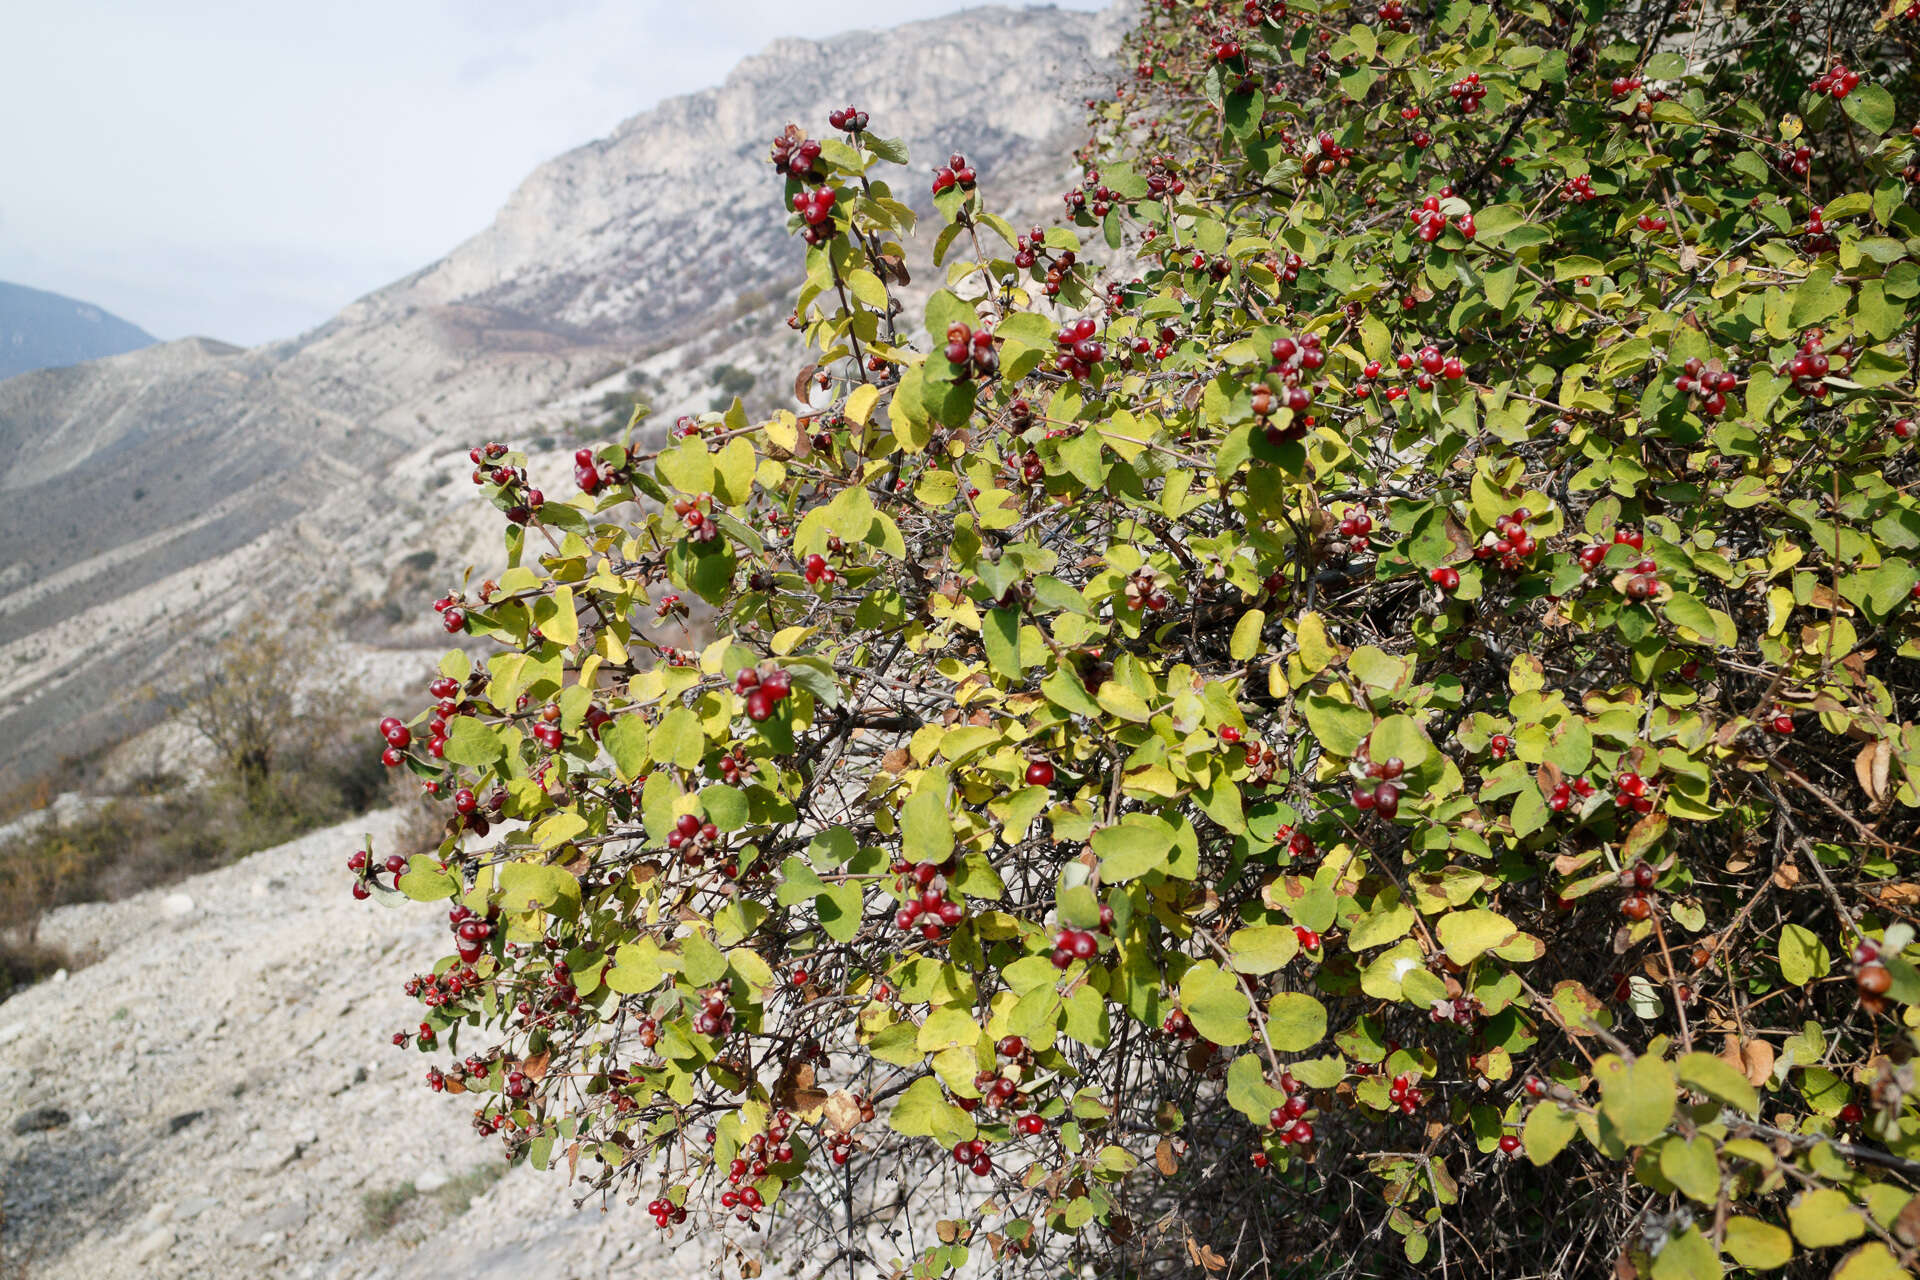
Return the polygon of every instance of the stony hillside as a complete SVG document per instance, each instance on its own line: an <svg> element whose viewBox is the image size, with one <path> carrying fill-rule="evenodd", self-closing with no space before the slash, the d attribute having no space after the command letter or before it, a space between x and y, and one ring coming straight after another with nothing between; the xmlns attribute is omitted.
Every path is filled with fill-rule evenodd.
<svg viewBox="0 0 1920 1280"><path fill-rule="evenodd" d="M1119 15L983 8L891 30L776 43L714 89L669 101L534 172L488 228L437 263L353 304L327 325L296 339L246 351L194 339L0 382L0 669L0 790L48 764L45 732L58 725L59 752L81 752L136 728L138 704L108 691L136 689L195 659L201 639L268 599L326 611L363 641L402 644L431 638L411 614L400 627L396 607L456 579L461 565L490 555L466 478L465 448L490 436L545 448L555 489L566 474L561 455L634 393L654 405L654 426L715 399L716 374L766 407L793 367L783 303L801 268L765 155L768 139L790 120L820 123L830 108L856 101L917 158L906 190L923 200L925 161L964 149L1014 217L1049 217L1066 182L1087 95L1108 80L1103 64L1119 34Z"/></svg>
<svg viewBox="0 0 1920 1280"><path fill-rule="evenodd" d="M67 366L129 352L152 344L157 340L137 326L91 304L62 295L0 281L0 380L37 369Z"/></svg>
<svg viewBox="0 0 1920 1280"><path fill-rule="evenodd" d="M383 1042L418 1016L399 984L428 965L447 935L440 913L417 905L393 910L351 900L341 860L366 832L389 840L396 816L384 812L253 856L230 868L109 905L63 908L46 919L43 934L96 962L0 1003L0 1075L9 1085L0 1113L0 1275L49 1280L109 1280L256 1275L416 1280L458 1275L476 1280L621 1276L688 1277L705 1274L699 1241L672 1255L637 1207L573 1209L563 1180L523 1169L503 1177L497 1150L466 1127L467 1110L421 1086L426 1059Z"/></svg>

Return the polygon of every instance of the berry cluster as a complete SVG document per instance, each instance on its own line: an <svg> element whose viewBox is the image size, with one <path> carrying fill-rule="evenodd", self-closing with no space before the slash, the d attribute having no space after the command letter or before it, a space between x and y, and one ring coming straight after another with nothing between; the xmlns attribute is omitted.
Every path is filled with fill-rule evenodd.
<svg viewBox="0 0 1920 1280"><path fill-rule="evenodd" d="M703 821L697 814L681 814L666 839L666 846L671 851L679 853L684 864L695 869L702 866L709 853L715 850L720 834L716 825L709 821Z"/></svg>
<svg viewBox="0 0 1920 1280"><path fill-rule="evenodd" d="M1428 344L1414 354L1402 353L1395 361L1402 370L1409 370L1417 361L1420 371L1415 380L1416 387L1422 391L1431 390L1436 376L1453 382L1464 379L1466 372L1464 364L1458 356L1443 355L1436 346Z"/></svg>
<svg viewBox="0 0 1920 1280"><path fill-rule="evenodd" d="M1452 592L1460 586L1461 576L1457 569L1451 566L1440 566L1430 571L1428 576L1430 581L1444 592Z"/></svg>
<svg viewBox="0 0 1920 1280"><path fill-rule="evenodd" d="M648 1212L653 1218L657 1227L663 1229L686 1222L687 1210L665 1197L659 1197L649 1202L646 1207Z"/></svg>
<svg viewBox="0 0 1920 1280"><path fill-rule="evenodd" d="M1091 376L1106 354L1103 344L1095 338L1098 326L1093 318L1081 318L1061 328L1055 336L1058 363L1062 372L1075 379L1083 381Z"/></svg>
<svg viewBox="0 0 1920 1280"><path fill-rule="evenodd" d="M1619 98L1624 97L1642 87L1644 83L1643 79L1637 76L1615 77L1610 83L1609 88L1612 97Z"/></svg>
<svg viewBox="0 0 1920 1280"><path fill-rule="evenodd" d="M1418 1088L1416 1078L1410 1073L1403 1073L1394 1077L1389 1090L1389 1099L1403 1115L1412 1116L1429 1099L1429 1095Z"/></svg>
<svg viewBox="0 0 1920 1280"><path fill-rule="evenodd" d="M1183 1042L1192 1042L1198 1039L1198 1033L1185 1011L1176 1008L1167 1015L1163 1022L1161 1031Z"/></svg>
<svg viewBox="0 0 1920 1280"><path fill-rule="evenodd" d="M945 863L920 862L913 864L897 860L891 869L900 878L895 881L895 890L910 896L895 914L895 926L904 931L917 928L924 939L933 943L941 940L945 929L959 926L968 917L964 903L948 897L949 886L946 877L954 868L951 860Z"/></svg>
<svg viewBox="0 0 1920 1280"><path fill-rule="evenodd" d="M1638 216L1636 224L1641 231L1651 233L1663 232L1669 227L1669 219L1645 213Z"/></svg>
<svg viewBox="0 0 1920 1280"><path fill-rule="evenodd" d="M1691 396L1698 412L1705 416L1716 417L1722 414L1727 406L1726 393L1737 388L1739 379L1734 373L1723 368L1719 360L1704 362L1697 357L1692 357L1685 362L1682 373L1675 378L1676 389Z"/></svg>
<svg viewBox="0 0 1920 1280"><path fill-rule="evenodd" d="M1475 549L1475 559L1497 559L1501 569L1511 572L1519 570L1525 558L1531 556L1537 547L1537 539L1524 527L1533 516L1529 508L1521 507L1500 518Z"/></svg>
<svg viewBox="0 0 1920 1280"><path fill-rule="evenodd" d="M1596 789L1584 778L1576 777L1570 781L1562 781L1556 784L1548 795L1547 802L1549 809L1554 812L1565 812L1571 805L1576 796L1583 800L1592 796Z"/></svg>
<svg viewBox="0 0 1920 1280"><path fill-rule="evenodd" d="M1376 8L1376 18L1384 26L1399 33L1407 33L1411 31L1411 23L1406 15L1405 6L1402 0L1384 0Z"/></svg>
<svg viewBox="0 0 1920 1280"><path fill-rule="evenodd" d="M1449 87L1449 93L1453 99L1456 109L1465 114L1472 114L1478 111L1487 91L1481 83L1478 73L1470 73Z"/></svg>
<svg viewBox="0 0 1920 1280"><path fill-rule="evenodd" d="M456 937L456 947L460 960L465 964L471 965L479 960L485 949L485 944L494 935L494 926L488 918L480 915L464 905L458 905L449 910L449 924Z"/></svg>
<svg viewBox="0 0 1920 1280"><path fill-rule="evenodd" d="M831 110L828 117L831 128L854 134L858 134L866 130L869 120L869 114L849 105L847 108Z"/></svg>
<svg viewBox="0 0 1920 1280"><path fill-rule="evenodd" d="M1275 1141L1282 1145L1307 1145L1315 1139L1314 1126L1305 1118L1312 1107L1304 1087L1289 1071L1281 1076L1281 1089L1288 1097L1283 1104L1271 1110L1268 1119Z"/></svg>
<svg viewBox="0 0 1920 1280"><path fill-rule="evenodd" d="M999 363L992 333L984 329L976 331L964 323L957 322L949 326L946 335L945 357L956 370L956 377L964 380L976 373L986 377L998 371Z"/></svg>
<svg viewBox="0 0 1920 1280"><path fill-rule="evenodd" d="M1362 812L1372 811L1389 820L1396 818L1405 784L1399 781L1404 773L1404 762L1397 756L1376 763L1369 758L1368 744L1363 741L1350 768L1351 775L1350 792L1353 804Z"/></svg>
<svg viewBox="0 0 1920 1280"><path fill-rule="evenodd" d="M1809 87L1813 93L1830 97L1836 101L1845 99L1862 82L1859 74L1847 68L1844 64L1837 62Z"/></svg>
<svg viewBox="0 0 1920 1280"><path fill-rule="evenodd" d="M1438 1023L1448 1022L1461 1027L1469 1027L1484 1014L1484 1008L1476 997L1464 993L1455 997L1436 999L1429 1010L1430 1021Z"/></svg>
<svg viewBox="0 0 1920 1280"><path fill-rule="evenodd" d="M978 176L962 154L955 153L949 157L947 165L936 170L932 183L932 193L937 195L956 186L965 191L973 191Z"/></svg>
<svg viewBox="0 0 1920 1280"><path fill-rule="evenodd" d="M730 995L725 987L714 987L707 990L701 998L699 1011L692 1020L692 1028L697 1034L716 1037L723 1039L731 1033L733 1026L733 1015L730 1005Z"/></svg>
<svg viewBox="0 0 1920 1280"><path fill-rule="evenodd" d="M507 454L507 446L495 441L469 450L469 458L476 464L470 478L477 487L491 483L500 490L507 518L515 524L526 524L544 503L544 494L539 490L528 486L524 467L511 466L497 461Z"/></svg>
<svg viewBox="0 0 1920 1280"><path fill-rule="evenodd" d="M990 1176L993 1170L993 1163L987 1152L988 1143L980 1137L969 1141L960 1141L955 1144L951 1153L955 1163L981 1177Z"/></svg>
<svg viewBox="0 0 1920 1280"><path fill-rule="evenodd" d="M806 181L816 180L813 171L822 149L818 141L803 137L790 125L787 131L773 139L770 158L776 171Z"/></svg>
<svg viewBox="0 0 1920 1280"><path fill-rule="evenodd" d="M1591 572L1602 563L1610 548L1609 544L1597 543L1584 547L1577 558L1585 571ZM1611 545L1623 545L1638 551L1643 549L1644 535L1637 529L1623 527L1615 530Z"/></svg>
<svg viewBox="0 0 1920 1280"><path fill-rule="evenodd" d="M1578 205L1588 203L1598 198L1598 194L1594 189L1589 175L1583 174L1567 180L1563 187L1563 195L1568 203Z"/></svg>
<svg viewBox="0 0 1920 1280"><path fill-rule="evenodd" d="M550 702L542 707L531 726L530 733L537 742L550 751L558 751L564 746L565 732L562 722L562 712L557 703Z"/></svg>
<svg viewBox="0 0 1920 1280"><path fill-rule="evenodd" d="M1654 799L1649 793L1649 785L1645 778L1634 769L1625 769L1615 774L1613 781L1615 806L1641 814L1647 814L1653 807ZM1647 867L1648 884L1639 886L1645 888L1651 884L1652 870Z"/></svg>
<svg viewBox="0 0 1920 1280"><path fill-rule="evenodd" d="M1323 131L1315 138L1316 150L1304 159L1302 169L1302 178L1329 177L1349 167L1357 149L1340 146L1333 132Z"/></svg>
<svg viewBox="0 0 1920 1280"><path fill-rule="evenodd" d="M1779 373L1792 378L1794 390L1799 394L1817 399L1825 398L1829 390L1825 380L1832 369L1832 361L1823 349L1824 334L1816 329L1805 336L1796 354L1779 367Z"/></svg>
<svg viewBox="0 0 1920 1280"><path fill-rule="evenodd" d="M749 719L757 723L767 721L780 703L790 696L792 687L791 673L781 667L763 673L757 668L744 668L735 676L735 693L744 699L744 709Z"/></svg>
<svg viewBox="0 0 1920 1280"><path fill-rule="evenodd" d="M602 487L627 483L631 476L626 465L612 466L603 464L593 449L584 447L575 451L573 473L576 486L582 491L590 495L598 492Z"/></svg>
<svg viewBox="0 0 1920 1280"><path fill-rule="evenodd" d="M837 571L831 568L824 555L816 553L808 556L803 566L803 576L808 585L817 585L823 582L832 583L838 580Z"/></svg>
<svg viewBox="0 0 1920 1280"><path fill-rule="evenodd" d="M1277 845L1284 845L1291 858L1295 860L1304 860L1316 856L1318 852L1316 843L1312 836L1290 824L1283 824L1276 830L1275 841ZM1258 744L1249 744L1246 749L1251 761Z"/></svg>
<svg viewBox="0 0 1920 1280"><path fill-rule="evenodd" d="M1090 960L1099 953L1099 940L1095 933L1087 930L1068 928L1062 928L1056 932L1050 959L1055 968L1065 970L1075 959ZM1110 930L1114 917L1110 907L1102 905L1100 912L1100 931L1104 933Z"/></svg>
<svg viewBox="0 0 1920 1280"><path fill-rule="evenodd" d="M372 889L382 889L380 882L380 871L384 871L394 878L394 885L399 885L399 878L407 872L407 861L398 854L387 854L386 861L376 867L368 863L366 848L356 848L348 856L348 871L353 871L353 899L363 902L372 896Z"/></svg>
<svg viewBox="0 0 1920 1280"><path fill-rule="evenodd" d="M441 615L443 629L450 634L456 634L464 631L467 620L466 611L459 605L457 597L450 595L434 601L433 609Z"/></svg>
<svg viewBox="0 0 1920 1280"><path fill-rule="evenodd" d="M1349 549L1354 555L1364 554L1370 547L1370 534L1373 527L1373 519L1363 507L1355 506L1347 511L1336 525L1336 532L1349 540Z"/></svg>
<svg viewBox="0 0 1920 1280"><path fill-rule="evenodd" d="M688 531L688 536L695 542L709 542L719 538L719 525L711 517L714 501L711 494L703 493L694 498L677 498L672 505L673 513L681 519Z"/></svg>
<svg viewBox="0 0 1920 1280"><path fill-rule="evenodd" d="M1210 52L1214 61L1223 64L1235 62L1243 56L1244 50L1241 44L1230 36L1216 36L1210 40Z"/></svg>
<svg viewBox="0 0 1920 1280"><path fill-rule="evenodd" d="M832 189L821 187L798 191L792 198L792 207L806 225L806 239L809 244L817 244L822 237L816 232L828 230L825 226L831 218L835 202L835 193Z"/></svg>

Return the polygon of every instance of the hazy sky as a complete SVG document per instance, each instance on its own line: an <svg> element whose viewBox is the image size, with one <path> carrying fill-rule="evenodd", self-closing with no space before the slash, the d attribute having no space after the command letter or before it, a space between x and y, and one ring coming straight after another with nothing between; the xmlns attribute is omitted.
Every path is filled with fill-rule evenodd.
<svg viewBox="0 0 1920 1280"><path fill-rule="evenodd" d="M256 0L0 0L0 279L93 301L164 339L198 333L248 345L294 334L322 321L348 301L428 263L486 225L517 183L541 161L595 137L663 98L717 83L736 62L779 36L819 34L952 12L965 1L745 0L327 0L313 5ZM1062 0L1064 8L1099 9L1104 0Z"/></svg>

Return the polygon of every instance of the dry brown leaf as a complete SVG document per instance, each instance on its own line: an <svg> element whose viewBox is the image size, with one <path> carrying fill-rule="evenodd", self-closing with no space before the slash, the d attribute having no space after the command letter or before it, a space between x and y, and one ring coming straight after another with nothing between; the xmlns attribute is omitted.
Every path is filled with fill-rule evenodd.
<svg viewBox="0 0 1920 1280"><path fill-rule="evenodd" d="M856 1095L843 1089L834 1092L827 1100L824 1112L827 1122L836 1130L843 1133L849 1132L862 1121L862 1110Z"/></svg>
<svg viewBox="0 0 1920 1280"><path fill-rule="evenodd" d="M1892 746L1890 739L1882 738L1863 747L1856 757L1854 764L1857 781L1875 807L1879 807L1887 797Z"/></svg>
<svg viewBox="0 0 1920 1280"><path fill-rule="evenodd" d="M1749 1082L1757 1088L1763 1086L1771 1077L1775 1059L1775 1051L1769 1042L1762 1040L1752 1040L1742 1043L1735 1034L1729 1033L1724 1037L1721 1057L1745 1075Z"/></svg>
<svg viewBox="0 0 1920 1280"><path fill-rule="evenodd" d="M773 1098L776 1106L792 1111L803 1118L818 1115L829 1099L826 1092L815 1087L816 1073L811 1064L795 1059L786 1063L774 1087Z"/></svg>
<svg viewBox="0 0 1920 1280"><path fill-rule="evenodd" d="M1893 1232L1898 1239L1910 1245L1920 1242L1920 1196L1916 1196L1908 1200L1896 1217L1892 1225Z"/></svg>
<svg viewBox="0 0 1920 1280"><path fill-rule="evenodd" d="M1801 879L1801 875L1796 865L1789 862L1784 862L1772 872L1771 880L1775 887L1785 890L1793 889L1798 885Z"/></svg>
<svg viewBox="0 0 1920 1280"><path fill-rule="evenodd" d="M520 1065L520 1069L531 1079L537 1081L543 1079L546 1074L551 1057L550 1051L543 1051L525 1059Z"/></svg>
<svg viewBox="0 0 1920 1280"><path fill-rule="evenodd" d="M911 755L906 748L897 747L886 752L881 759L881 768L886 772L893 775L899 775L907 769L911 762Z"/></svg>
<svg viewBox="0 0 1920 1280"><path fill-rule="evenodd" d="M1894 906L1910 907L1920 904L1920 884L1906 883L1881 885L1878 890L1878 896L1881 902Z"/></svg>
<svg viewBox="0 0 1920 1280"><path fill-rule="evenodd" d="M953 1244L959 1236L959 1224L952 1220L942 1220L936 1223L936 1235L943 1244Z"/></svg>
<svg viewBox="0 0 1920 1280"><path fill-rule="evenodd" d="M1171 1140L1162 1138L1156 1146L1155 1157L1156 1165L1163 1176L1172 1177L1177 1173L1179 1166Z"/></svg>

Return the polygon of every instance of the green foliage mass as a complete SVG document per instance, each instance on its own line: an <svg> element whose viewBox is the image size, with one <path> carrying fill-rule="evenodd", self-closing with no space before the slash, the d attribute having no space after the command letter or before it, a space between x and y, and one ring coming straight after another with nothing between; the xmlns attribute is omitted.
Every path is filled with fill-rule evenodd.
<svg viewBox="0 0 1920 1280"><path fill-rule="evenodd" d="M808 271L794 317L815 350L805 411L702 418L658 452L610 443L580 461L581 493L530 509L518 456L497 448L478 477L509 517L506 572L453 602L448 625L500 643L483 665L448 657L444 700L408 761L467 816L397 887L474 913L457 959L422 981L437 1087L473 1092L510 1153L652 1201L664 1227L780 1216L793 1231L860 1241L859 1208L904 1184L925 1224L912 1274L934 1276L987 1253L1004 1270L1258 1274L1595 1274L1616 1263L1661 1278L1803 1263L1890 1276L1912 1262L1911 1190L1920 1159L1914 1052L1920 520L1913 446L1920 258L1909 18L1666 5L1158 5L1131 38L1132 82L1103 104L1066 225L1022 231L991 211L991 178L955 157L935 178L937 285L923 308L896 308L913 211L891 183L900 147L867 130L775 142ZM712 642L675 649L693 596L712 609Z"/></svg>

